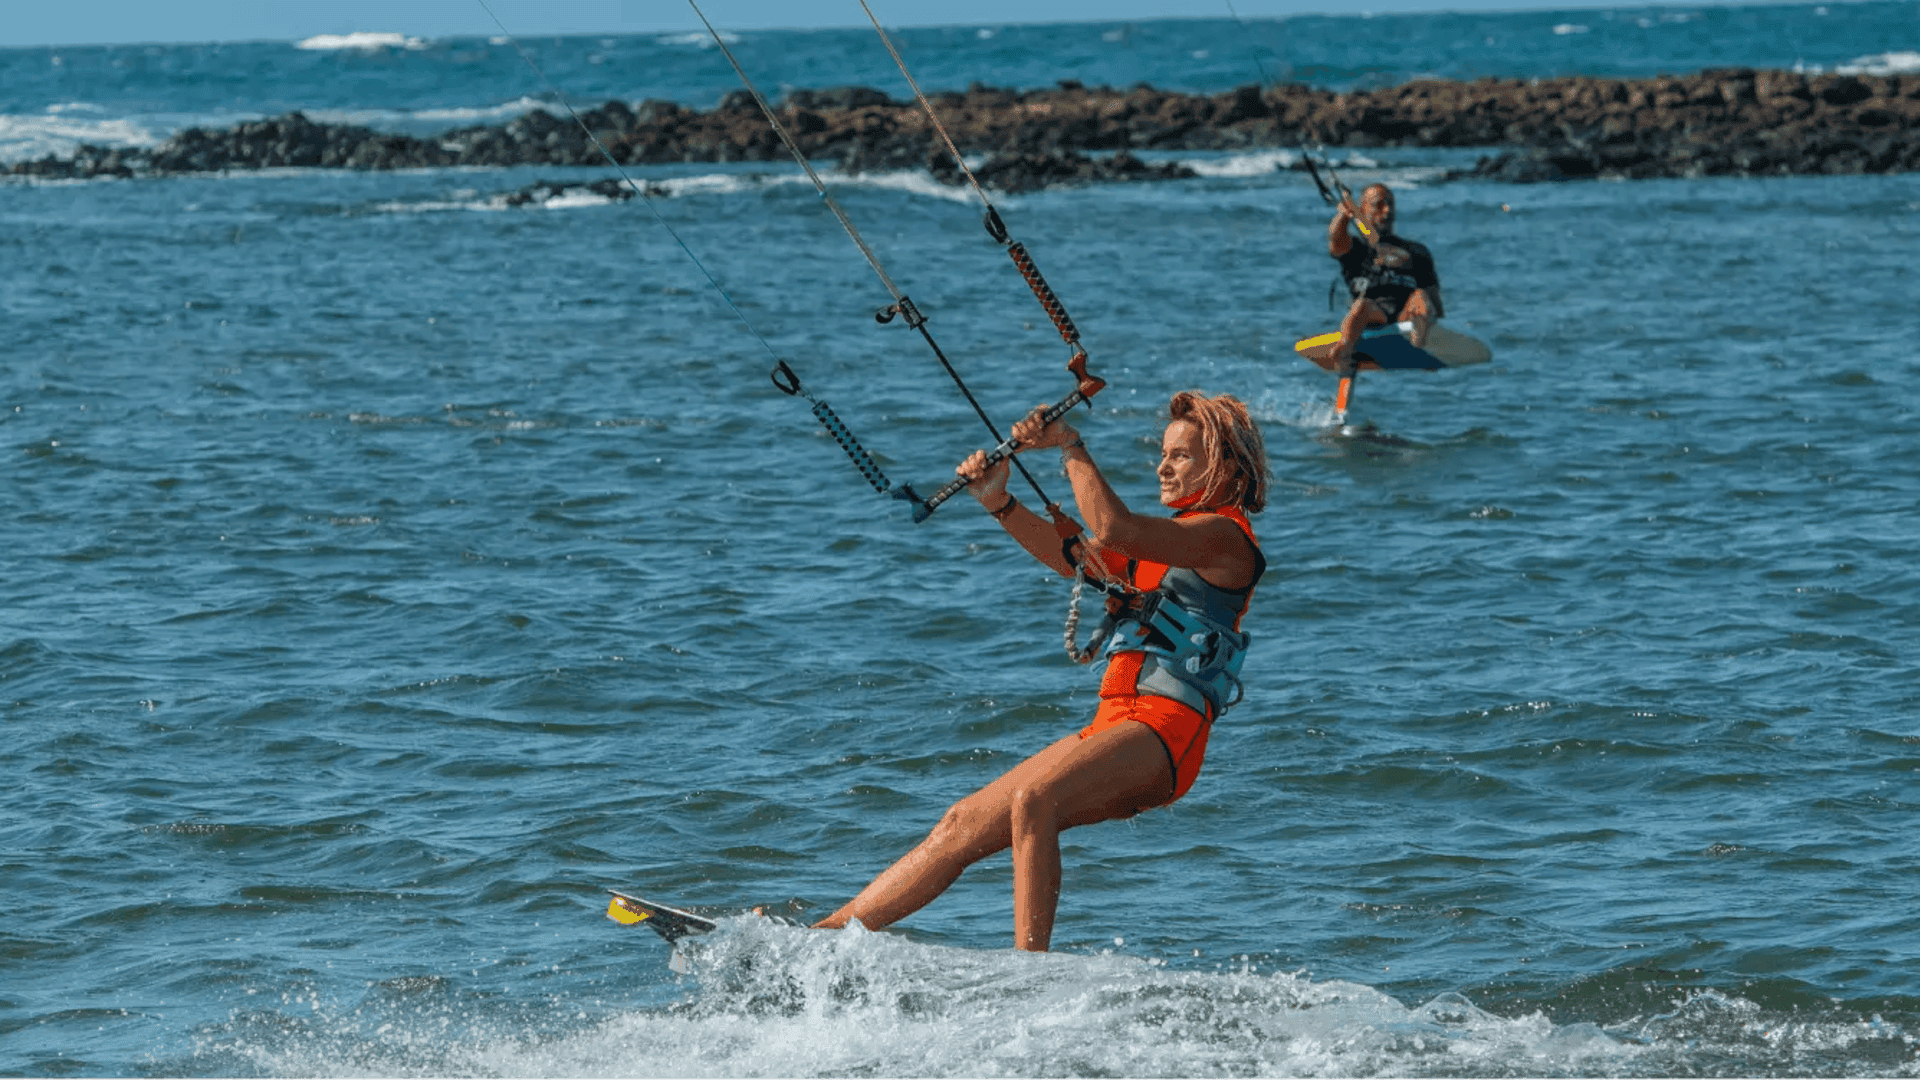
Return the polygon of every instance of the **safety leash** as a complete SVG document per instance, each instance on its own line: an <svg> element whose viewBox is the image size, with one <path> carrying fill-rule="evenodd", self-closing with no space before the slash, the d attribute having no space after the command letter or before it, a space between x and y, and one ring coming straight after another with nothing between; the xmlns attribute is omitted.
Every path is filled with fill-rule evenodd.
<svg viewBox="0 0 1920 1080"><path fill-rule="evenodd" d="M1110 636L1112 629L1111 620L1105 621L1083 650L1077 643L1078 630L1080 622L1080 604L1085 586L1091 580L1111 598L1126 598L1129 590L1117 583L1100 581L1089 577L1083 564L1076 564L1075 571L1063 633L1065 654L1077 664L1085 665L1097 658ZM1110 606L1108 614L1113 614Z"/></svg>

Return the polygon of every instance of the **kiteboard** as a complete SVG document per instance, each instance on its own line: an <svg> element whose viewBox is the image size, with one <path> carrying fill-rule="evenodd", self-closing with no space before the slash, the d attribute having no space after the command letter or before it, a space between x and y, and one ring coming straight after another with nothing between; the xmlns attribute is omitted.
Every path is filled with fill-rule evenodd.
<svg viewBox="0 0 1920 1080"><path fill-rule="evenodd" d="M678 946L683 938L705 934L715 930L717 925L714 921L693 913L659 904L615 890L609 890L611 898L607 912L609 918L623 925L646 924L674 948L667 966L676 973L688 974L692 968L688 959Z"/></svg>
<svg viewBox="0 0 1920 1080"><path fill-rule="evenodd" d="M1410 320L1366 330L1353 353L1358 370L1437 370L1488 362L1492 355L1490 348L1478 339L1438 324L1430 326L1425 348L1414 346L1409 338L1414 328ZM1339 331L1335 331L1300 340L1294 347L1299 354L1328 371L1338 370L1332 356L1340 339Z"/></svg>
<svg viewBox="0 0 1920 1080"><path fill-rule="evenodd" d="M609 918L624 925L646 924L670 944L676 944L680 939L713 931L717 925L714 921L692 913L662 905L615 890L609 890L611 898L607 912Z"/></svg>
<svg viewBox="0 0 1920 1080"><path fill-rule="evenodd" d="M715 919L658 903L610 888L610 900L606 913L608 918L627 926L645 924L651 928L674 949L668 967L685 975L690 969L690 961L681 948L686 939L714 932L719 925ZM804 909L798 900L776 905L758 905L737 914L750 914L783 927L805 927L805 923L788 914Z"/></svg>

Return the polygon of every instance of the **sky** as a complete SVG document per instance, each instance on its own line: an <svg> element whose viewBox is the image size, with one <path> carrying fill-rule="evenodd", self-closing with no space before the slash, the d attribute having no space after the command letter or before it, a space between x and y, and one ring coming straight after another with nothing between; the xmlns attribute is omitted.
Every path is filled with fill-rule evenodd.
<svg viewBox="0 0 1920 1080"><path fill-rule="evenodd" d="M405 0L0 0L0 47L194 41L302 40L315 35L373 31L427 38L497 35L496 16L514 36L589 33L688 32L702 28L685 0L484 0ZM874 12L889 26L1144 19L1200 16L1231 17L1226 0L870 0ZM1313 13L1550 9L1649 6L1600 0L1257 0L1232 0L1232 10L1247 18ZM720 29L868 26L858 0L702 0L701 8Z"/></svg>

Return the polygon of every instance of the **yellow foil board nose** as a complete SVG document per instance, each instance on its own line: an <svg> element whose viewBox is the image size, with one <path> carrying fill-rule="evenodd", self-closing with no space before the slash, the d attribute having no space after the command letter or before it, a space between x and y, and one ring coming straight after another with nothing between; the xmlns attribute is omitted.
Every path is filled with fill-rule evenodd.
<svg viewBox="0 0 1920 1080"><path fill-rule="evenodd" d="M609 918L624 925L635 925L650 917L650 913L639 910L626 904L623 897L616 895L611 898L607 912Z"/></svg>
<svg viewBox="0 0 1920 1080"><path fill-rule="evenodd" d="M1297 342L1294 347L1297 353L1310 354L1315 350L1324 350L1329 346L1336 344L1340 339L1340 331L1331 332L1303 339Z"/></svg>

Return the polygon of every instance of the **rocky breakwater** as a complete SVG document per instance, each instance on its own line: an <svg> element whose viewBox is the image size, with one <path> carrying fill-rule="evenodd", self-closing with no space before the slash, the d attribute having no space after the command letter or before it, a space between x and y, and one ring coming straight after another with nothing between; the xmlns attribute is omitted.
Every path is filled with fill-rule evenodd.
<svg viewBox="0 0 1920 1080"><path fill-rule="evenodd" d="M1483 159L1473 173L1514 181L1740 175L1848 174L1920 171L1920 76L1879 77L1734 69L1642 81L1567 79L1512 86L1507 109L1489 115L1488 122L1501 124L1499 143L1526 148ZM1436 113L1447 113L1454 103L1437 94Z"/></svg>
<svg viewBox="0 0 1920 1080"><path fill-rule="evenodd" d="M1064 81L1054 88L1018 91L981 86L931 96L946 128L964 153L989 156L976 173L999 188L1018 189L1060 183L1191 175L1179 167L1142 162L1135 151L1233 150L1318 145L1333 147L1472 147L1504 150L1482 159L1474 174L1516 181L1573 178L1920 171L1920 76L1816 75L1772 71L1716 70L1680 77L1630 81L1579 77L1533 81L1414 81L1394 87L1339 93L1295 84L1195 96L1140 85L1122 90ZM84 147L72 157L17 163L8 170L17 175L78 178L287 167L382 169L454 166L594 166L605 162L600 146L619 163L782 161L788 152L746 92L736 91L707 111L662 101L612 102L579 114L600 147L570 117L537 110L504 125L462 128L428 140L311 120L298 113L214 131L190 128L152 150ZM848 171L926 167L950 183L963 181L920 108L866 87L791 92L778 109L783 123L809 158L836 161Z"/></svg>

